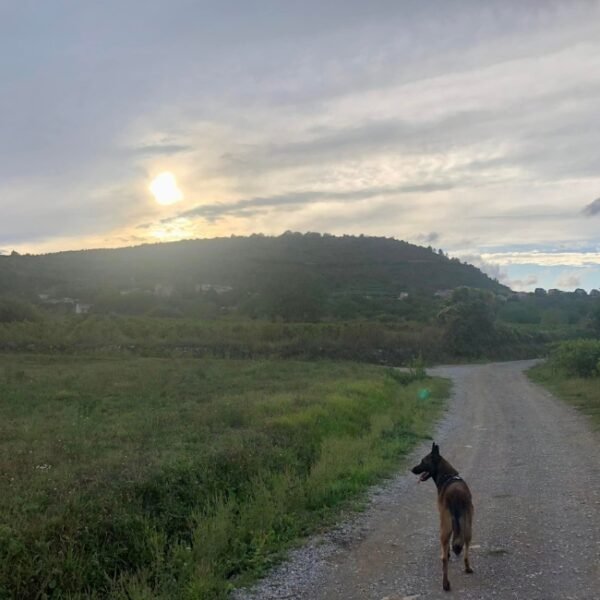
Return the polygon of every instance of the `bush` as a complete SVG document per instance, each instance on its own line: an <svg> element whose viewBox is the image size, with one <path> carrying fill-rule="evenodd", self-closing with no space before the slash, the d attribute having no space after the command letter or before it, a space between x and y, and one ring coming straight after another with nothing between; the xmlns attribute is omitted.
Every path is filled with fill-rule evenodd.
<svg viewBox="0 0 600 600"><path fill-rule="evenodd" d="M584 339L562 342L553 353L551 359L552 363L556 366L563 369L570 375L582 377L590 377L600 375L600 340Z"/></svg>
<svg viewBox="0 0 600 600"><path fill-rule="evenodd" d="M420 356L412 361L411 361L409 369L402 371L391 367L388 371L389 376L393 378L398 384L405 386L417 381L425 380L428 376L424 364L423 358Z"/></svg>
<svg viewBox="0 0 600 600"><path fill-rule="evenodd" d="M40 319L40 315L33 305L27 302L5 297L0 297L0 323L7 323L29 321L36 321Z"/></svg>
<svg viewBox="0 0 600 600"><path fill-rule="evenodd" d="M495 313L495 300L491 293L481 290L466 288L457 288L453 293L449 304L437 316L444 329L444 340L446 348L455 356L474 358L489 355L493 349L496 342Z"/></svg>
<svg viewBox="0 0 600 600"><path fill-rule="evenodd" d="M598 302L592 311L590 315L590 328L593 334L600 338L600 302Z"/></svg>

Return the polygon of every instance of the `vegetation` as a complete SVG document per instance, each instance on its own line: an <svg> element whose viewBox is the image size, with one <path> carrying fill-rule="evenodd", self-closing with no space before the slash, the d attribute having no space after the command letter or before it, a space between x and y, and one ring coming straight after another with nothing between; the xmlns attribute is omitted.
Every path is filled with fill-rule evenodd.
<svg viewBox="0 0 600 600"><path fill-rule="evenodd" d="M369 485L396 467L401 456L419 439L426 436L448 390L446 381L423 379L422 367L417 363L410 378L398 379L379 367L351 363L161 358L10 354L0 358L0 598L224 598L229 589L261 573L293 541L327 522ZM103 335L109 324L99 323Z"/></svg>
<svg viewBox="0 0 600 600"><path fill-rule="evenodd" d="M463 285L500 292L509 290L475 268L427 248L388 238L321 235L314 233L304 235L289 232L279 237L253 236L188 241L110 250L94 250L33 256L0 256L0 294L10 291L35 300L41 294L58 299L67 297L94 304L97 311L144 315L154 308L166 307L183 316L211 317L211 306L217 306L219 310L257 318L281 318L288 321L318 320L324 318L362 318L385 314L401 317L415 313L414 308L398 302L401 292L428 293Z"/></svg>
<svg viewBox="0 0 600 600"><path fill-rule="evenodd" d="M41 316L34 306L29 303L19 299L14 298L10 297L0 297L0 324L19 322L32 322L39 321Z"/></svg>
<svg viewBox="0 0 600 600"><path fill-rule="evenodd" d="M404 452L427 432L448 389L445 382L426 379L424 364L443 361L522 358L544 355L550 343L591 334L597 330L598 299L574 294L517 296L473 267L434 251L391 239L289 234L281 236L202 240L125 249L0 258L0 374L0 598L224 598L232 588L258 575L298 538L327 523L369 485L393 469ZM594 375L598 362L593 341L561 346L551 361L561 372ZM412 366L403 371L364 364Z"/></svg>
<svg viewBox="0 0 600 600"><path fill-rule="evenodd" d="M529 375L535 381L547 387L557 395L565 399L590 416L596 427L600 427L600 339L581 339L561 343L554 350L546 362L530 370Z"/></svg>
<svg viewBox="0 0 600 600"><path fill-rule="evenodd" d="M446 382L426 378L424 364L443 361L523 358L544 355L551 343L598 333L599 299L575 294L517 295L472 267L433 250L386 238L286 234L277 238L259 236L183 242L124 249L0 257L0 381L0 598L225 598L231 588L255 578L299 538L327 524L371 484L397 467L399 458L428 431L448 391ZM549 364L535 372L556 386L575 386L588 411L598 410L589 384L598 380L598 342L584 340L558 346ZM411 365L404 371L372 365Z"/></svg>
<svg viewBox="0 0 600 600"><path fill-rule="evenodd" d="M287 233L278 237L253 236L190 241L121 249L68 252L38 256L0 256L0 349L24 351L126 351L153 356L171 356L181 352L195 356L333 358L399 365L421 355L426 362L481 359L523 358L544 355L549 343L598 333L600 298L577 293L515 294L475 268L433 250L386 238Z"/></svg>
<svg viewBox="0 0 600 600"><path fill-rule="evenodd" d="M525 358L544 354L547 344L557 338L552 332L526 331L498 325L487 337L478 334L469 342L468 331L458 331L464 336L454 340L437 321L430 323L356 320L344 322L292 323L226 318L211 320L88 315L52 317L37 321L0 324L0 351L45 352L72 354L90 353L108 355L120 354L163 357L271 358L332 359L391 365L407 365L419 355L428 363L487 356L494 359ZM457 353L464 346L464 354Z"/></svg>
<svg viewBox="0 0 600 600"><path fill-rule="evenodd" d="M553 352L551 356L551 366L558 370L563 370L567 376L588 377L600 376L600 340L588 339L581 339L561 343Z"/></svg>
<svg viewBox="0 0 600 600"><path fill-rule="evenodd" d="M600 301L598 301L593 308L590 314L590 330L596 337L600 338Z"/></svg>
<svg viewBox="0 0 600 600"><path fill-rule="evenodd" d="M444 340L451 353L458 356L477 357L483 354L489 356L499 337L495 324L495 304L493 295L481 290L466 288L460 288L454 291L450 302L440 313L438 317L444 326Z"/></svg>
<svg viewBox="0 0 600 600"><path fill-rule="evenodd" d="M0 256L0 326L0 349L24 351L112 351L119 349L152 356L171 356L181 352L197 356L331 358L400 365L420 355L428 362L460 360L522 358L544 355L549 343L598 333L600 298L578 293L515 294L475 268L445 256L443 252L386 238L287 233L278 237L253 236L190 241L111 250L68 252L38 256ZM3 299L2 290L10 290L11 298ZM74 313L89 314L89 318L75 317Z"/></svg>
<svg viewBox="0 0 600 600"><path fill-rule="evenodd" d="M589 296L572 293L559 292L551 294L530 294L519 297L511 297L499 307L498 318L505 323L521 326L529 326L546 330L560 330L565 331L577 329L580 334L587 329L591 332L595 314L600 314L600 297Z"/></svg>

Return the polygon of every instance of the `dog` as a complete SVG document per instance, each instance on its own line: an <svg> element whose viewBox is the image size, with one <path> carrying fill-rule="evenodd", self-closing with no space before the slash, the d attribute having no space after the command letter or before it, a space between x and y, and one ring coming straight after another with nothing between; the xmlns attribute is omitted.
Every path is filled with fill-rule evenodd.
<svg viewBox="0 0 600 600"><path fill-rule="evenodd" d="M438 493L438 508L440 516L440 531L441 555L443 570L443 587L444 591L450 591L450 583L448 577L448 565L450 554L450 540L452 536L452 549L458 557L464 548L464 564L466 573L473 573L469 559L469 546L471 541L473 516L474 512L471 493L466 483L459 475L457 470L439 454L439 446L433 442L431 452L422 459L420 463L411 469L412 473L420 475L419 482L432 478L436 485Z"/></svg>

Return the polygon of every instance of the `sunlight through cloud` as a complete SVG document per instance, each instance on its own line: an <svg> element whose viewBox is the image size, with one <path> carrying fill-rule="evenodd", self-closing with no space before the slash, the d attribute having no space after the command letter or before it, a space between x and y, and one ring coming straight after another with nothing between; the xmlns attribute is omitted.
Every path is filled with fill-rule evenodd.
<svg viewBox="0 0 600 600"><path fill-rule="evenodd" d="M163 172L154 178L149 187L149 188L157 203L164 206L175 204L183 199L183 195L177 184L175 176L170 172Z"/></svg>

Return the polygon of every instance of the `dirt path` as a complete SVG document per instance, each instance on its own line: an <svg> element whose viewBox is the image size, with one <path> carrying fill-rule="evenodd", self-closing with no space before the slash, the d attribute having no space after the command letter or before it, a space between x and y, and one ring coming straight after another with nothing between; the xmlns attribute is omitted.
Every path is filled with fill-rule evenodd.
<svg viewBox="0 0 600 600"><path fill-rule="evenodd" d="M454 392L449 411L435 435L443 453L468 482L474 495L475 519L472 558L475 575L463 574L461 560L453 559L450 565L451 594L442 593L434 483L416 484L414 475L403 473L374 493L368 510L355 521L293 553L291 559L251 592L237 595L239 599L358 600L429 600L434 598L548 600L600 600L600 442L579 413L528 381L523 372L529 361L475 366L441 367L434 370L434 374L454 379ZM429 449L430 443L420 447L405 464L412 466Z"/></svg>

